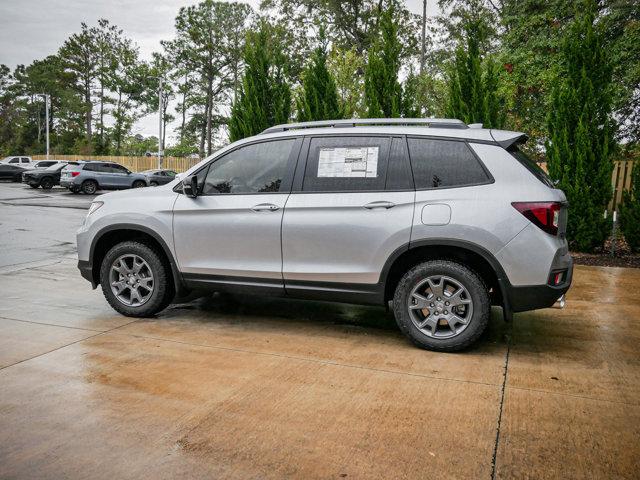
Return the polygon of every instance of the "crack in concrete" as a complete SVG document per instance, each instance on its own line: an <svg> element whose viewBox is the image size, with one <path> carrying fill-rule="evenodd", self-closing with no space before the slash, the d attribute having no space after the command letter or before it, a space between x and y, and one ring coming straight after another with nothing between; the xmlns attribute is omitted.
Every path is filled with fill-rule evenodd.
<svg viewBox="0 0 640 480"><path fill-rule="evenodd" d="M505 334L507 342L507 350L506 348L503 376L503 381L501 387L501 395L496 430L496 434L491 464L491 479L495 480L496 476L496 462L500 438L502 417L503 413L504 398L508 372L508 366L510 353L511 337L511 330L509 332ZM510 330L512 329L512 322L510 322Z"/></svg>
<svg viewBox="0 0 640 480"><path fill-rule="evenodd" d="M112 332L118 329L139 321L140 320L135 320L119 326L106 331L101 331L94 334L78 340L69 343L55 348L48 351L44 352L8 365L0 367L0 372L6 369L23 363L43 356L57 351L81 342L88 340L92 338ZM68 327L62 327L65 328L70 328Z"/></svg>

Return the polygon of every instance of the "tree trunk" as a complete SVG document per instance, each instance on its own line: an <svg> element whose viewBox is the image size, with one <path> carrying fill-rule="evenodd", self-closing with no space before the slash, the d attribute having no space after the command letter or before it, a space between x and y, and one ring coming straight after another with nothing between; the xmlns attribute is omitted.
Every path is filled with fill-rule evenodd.
<svg viewBox="0 0 640 480"><path fill-rule="evenodd" d="M182 144L184 137L184 132L186 120L186 112L187 86L187 82L188 80L186 72L185 74L185 87L183 91L182 110L182 117L180 133L180 143Z"/></svg>
<svg viewBox="0 0 640 480"><path fill-rule="evenodd" d="M210 155L212 150L212 135L211 131L212 127L212 105L213 101L212 97L213 79L210 75L208 79L207 90L207 98L206 121L207 147L207 155Z"/></svg>
<svg viewBox="0 0 640 480"><path fill-rule="evenodd" d="M422 27L421 45L420 68L420 75L424 72L425 65L426 45L426 22L427 4L427 0L423 0L423 4Z"/></svg>
<svg viewBox="0 0 640 480"><path fill-rule="evenodd" d="M90 79L87 77L85 80L85 110L86 108L85 117L85 122L86 134L87 140L89 144L90 150L92 150L91 141L92 143L92 109L91 98Z"/></svg>

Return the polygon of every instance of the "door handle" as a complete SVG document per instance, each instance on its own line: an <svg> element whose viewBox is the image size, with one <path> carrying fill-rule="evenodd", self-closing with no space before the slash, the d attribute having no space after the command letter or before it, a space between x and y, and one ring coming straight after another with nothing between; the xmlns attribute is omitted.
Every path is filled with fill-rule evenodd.
<svg viewBox="0 0 640 480"><path fill-rule="evenodd" d="M264 203L253 206L251 209L256 212L263 211L275 211L279 210L280 207L274 204L268 203Z"/></svg>
<svg viewBox="0 0 640 480"><path fill-rule="evenodd" d="M389 209L395 206L395 203L387 201L375 201L364 205L364 208L369 209L373 209L380 208Z"/></svg>

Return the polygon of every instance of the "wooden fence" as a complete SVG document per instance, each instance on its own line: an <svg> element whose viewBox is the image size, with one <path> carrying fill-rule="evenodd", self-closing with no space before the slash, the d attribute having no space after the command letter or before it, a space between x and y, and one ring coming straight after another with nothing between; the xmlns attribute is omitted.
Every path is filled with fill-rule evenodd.
<svg viewBox="0 0 640 480"><path fill-rule="evenodd" d="M65 155L55 155L50 158L58 160L91 160L108 161L118 163L136 172L157 168L157 157L101 156ZM631 175L633 166L636 161L632 160L615 161L612 176L613 197L609 205L609 209L613 210L618 208L622 201L622 193L630 188L631 184ZM174 170L178 172L184 172L201 160L196 158L172 157L165 157L163 163L164 168ZM32 157L35 160L43 160L47 158L43 155L36 155ZM541 163L542 168L546 170L546 163Z"/></svg>
<svg viewBox="0 0 640 480"><path fill-rule="evenodd" d="M158 164L157 157L149 156L134 157L128 156L98 156L76 155L51 155L50 159L75 161L80 160L93 160L113 162L118 163L126 167L132 171L137 172L157 168ZM164 157L163 162L163 168L173 170L179 172L184 172L201 160L197 158L171 157ZM46 155L35 155L31 158L35 160L46 160Z"/></svg>
<svg viewBox="0 0 640 480"><path fill-rule="evenodd" d="M623 192L630 189L631 185L631 178L632 170L636 162L640 165L640 160L637 161L631 160L624 160L620 161L615 161L612 176L612 180L613 196L608 207L609 211L617 210L622 202L622 198ZM547 170L546 163L541 163L540 165L546 172ZM635 167L640 169L640 166Z"/></svg>

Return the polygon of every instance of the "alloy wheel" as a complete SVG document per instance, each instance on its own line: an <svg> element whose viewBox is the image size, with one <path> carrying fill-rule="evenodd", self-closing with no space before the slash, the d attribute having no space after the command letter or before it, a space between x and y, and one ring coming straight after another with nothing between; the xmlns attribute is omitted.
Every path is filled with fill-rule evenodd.
<svg viewBox="0 0 640 480"><path fill-rule="evenodd" d="M412 290L408 298L407 306L412 323L424 334L433 338L452 338L463 332L469 324L473 315L473 302L471 296L465 286L458 281L448 276L442 275L434 275L421 280Z"/></svg>
<svg viewBox="0 0 640 480"><path fill-rule="evenodd" d="M147 262L140 256L133 254L126 254L117 258L113 263L110 270L109 280L112 292L117 299L126 306L140 306L147 302L153 293L154 289L154 278L153 273Z"/></svg>

